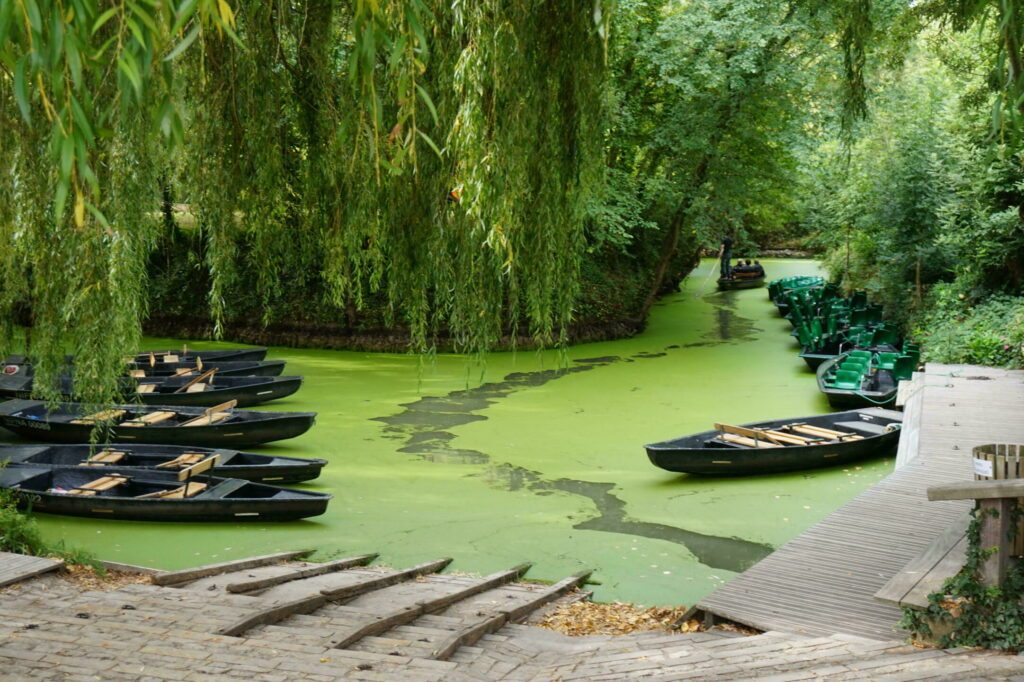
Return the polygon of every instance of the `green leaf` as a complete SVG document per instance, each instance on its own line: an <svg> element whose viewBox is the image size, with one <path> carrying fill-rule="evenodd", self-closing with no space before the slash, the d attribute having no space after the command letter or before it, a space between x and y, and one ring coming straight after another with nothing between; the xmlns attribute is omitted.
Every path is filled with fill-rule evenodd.
<svg viewBox="0 0 1024 682"><path fill-rule="evenodd" d="M18 62L15 69L14 80L14 95L23 118L27 123L31 123L30 108L26 84L26 72L29 55L25 54Z"/></svg>
<svg viewBox="0 0 1024 682"><path fill-rule="evenodd" d="M175 17L175 21L171 29L171 35L179 33L194 13L196 9L197 0L186 0L178 6Z"/></svg>
<svg viewBox="0 0 1024 682"><path fill-rule="evenodd" d="M6 1L0 3L0 46L7 42L8 36L12 23L14 2Z"/></svg>
<svg viewBox="0 0 1024 682"><path fill-rule="evenodd" d="M197 21L192 29L186 35L171 51L164 59L164 61L172 61L185 51L196 39L198 37L200 30L200 25Z"/></svg>
<svg viewBox="0 0 1024 682"><path fill-rule="evenodd" d="M439 158L442 157L442 152L437 146L432 139L421 130L417 128L417 133L428 145L435 153Z"/></svg>
<svg viewBox="0 0 1024 682"><path fill-rule="evenodd" d="M439 122L439 117L435 106L431 98L426 90L418 84L416 84L416 89L420 97L428 108L436 126Z"/></svg>
<svg viewBox="0 0 1024 682"><path fill-rule="evenodd" d="M119 11L119 6L115 5L101 14L94 23L91 31L93 35L114 16Z"/></svg>
<svg viewBox="0 0 1024 682"><path fill-rule="evenodd" d="M122 56L118 61L119 70L127 77L134 87L137 95L141 97L142 89L142 81L134 58L131 54L126 52Z"/></svg>
<svg viewBox="0 0 1024 682"><path fill-rule="evenodd" d="M54 215L55 221L59 223L61 220L63 215L70 184L66 181L60 181L57 185L54 197Z"/></svg>
<svg viewBox="0 0 1024 682"><path fill-rule="evenodd" d="M103 213L91 202L87 201L85 204L87 209L100 224L105 228L109 230L110 226L108 221Z"/></svg>
<svg viewBox="0 0 1024 682"><path fill-rule="evenodd" d="M145 37L138 23L133 16L129 16L126 22L129 28L129 29L140 46L145 46L146 42Z"/></svg>
<svg viewBox="0 0 1024 682"><path fill-rule="evenodd" d="M69 181L72 166L74 161L74 139L70 136L65 136L62 140L60 150L60 172L61 182Z"/></svg>

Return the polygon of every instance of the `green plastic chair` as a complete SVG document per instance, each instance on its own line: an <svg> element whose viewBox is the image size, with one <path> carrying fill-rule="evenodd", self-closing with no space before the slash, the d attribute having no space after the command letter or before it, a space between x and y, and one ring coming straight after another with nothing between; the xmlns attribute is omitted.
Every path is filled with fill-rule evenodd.
<svg viewBox="0 0 1024 682"><path fill-rule="evenodd" d="M918 362L917 358L909 355L901 355L895 362L892 372L893 378L897 381L910 379L917 366Z"/></svg>
<svg viewBox="0 0 1024 682"><path fill-rule="evenodd" d="M870 361L872 354L870 351L864 350L854 350L849 353L847 357L850 358L863 358L867 361Z"/></svg>
<svg viewBox="0 0 1024 682"><path fill-rule="evenodd" d="M861 386L861 375L857 372L841 369L836 374L835 380L826 383L832 387L840 389L859 390Z"/></svg>
<svg viewBox="0 0 1024 682"><path fill-rule="evenodd" d="M881 369L890 370L894 369L896 361L900 356L900 353L890 352L878 352L877 368Z"/></svg>

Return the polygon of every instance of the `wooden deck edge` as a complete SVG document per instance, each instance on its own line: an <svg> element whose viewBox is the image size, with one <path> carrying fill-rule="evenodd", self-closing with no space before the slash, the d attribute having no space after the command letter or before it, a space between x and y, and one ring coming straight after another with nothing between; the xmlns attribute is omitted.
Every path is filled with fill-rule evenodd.
<svg viewBox="0 0 1024 682"><path fill-rule="evenodd" d="M52 562L50 563L40 563L36 567L24 571L15 576L0 581L0 589L59 569L64 566L64 560L60 559L51 559L44 557L33 557L38 559L42 562Z"/></svg>
<svg viewBox="0 0 1024 682"><path fill-rule="evenodd" d="M299 558L310 554L314 550L299 550L259 556L225 562L210 564L193 568L159 573L153 576L153 583L160 586L174 585L228 572L263 566Z"/></svg>
<svg viewBox="0 0 1024 682"><path fill-rule="evenodd" d="M132 564L110 561L100 560L101 565L108 570L124 573L147 575L155 575L161 573L161 569Z"/></svg>

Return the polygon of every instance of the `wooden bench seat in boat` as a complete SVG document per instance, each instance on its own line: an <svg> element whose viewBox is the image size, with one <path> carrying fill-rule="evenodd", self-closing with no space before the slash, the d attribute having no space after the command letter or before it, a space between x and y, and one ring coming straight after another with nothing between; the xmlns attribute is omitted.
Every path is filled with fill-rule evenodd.
<svg viewBox="0 0 1024 682"><path fill-rule="evenodd" d="M164 410L147 413L139 417L123 422L121 426L135 427L146 426L150 426L164 422L176 416L176 412Z"/></svg>
<svg viewBox="0 0 1024 682"><path fill-rule="evenodd" d="M99 466L115 464L120 462L126 457L127 453L123 451L119 451L107 448L93 454L82 464L88 466Z"/></svg>
<svg viewBox="0 0 1024 682"><path fill-rule="evenodd" d="M156 468L179 468L191 466L202 461L207 456L201 453L185 453L173 459L163 463L156 465Z"/></svg>
<svg viewBox="0 0 1024 682"><path fill-rule="evenodd" d="M188 482L174 489L172 489L139 495L134 499L185 499L186 497L192 497L206 489L208 487L206 483L198 482Z"/></svg>
<svg viewBox="0 0 1024 682"><path fill-rule="evenodd" d="M881 435L887 432L887 426L863 421L849 421L847 422L839 422L834 425L853 431L856 431L870 435Z"/></svg>
<svg viewBox="0 0 1024 682"><path fill-rule="evenodd" d="M122 418L127 411L123 409L108 409L90 415L70 420L70 424L94 424L98 422L116 421Z"/></svg>
<svg viewBox="0 0 1024 682"><path fill-rule="evenodd" d="M137 393L143 394L147 394L155 392L157 387L156 384L149 383L147 384L139 384L137 388Z"/></svg>
<svg viewBox="0 0 1024 682"><path fill-rule="evenodd" d="M129 480L127 476L113 475L99 478L77 487L68 491L68 494L79 495L95 495L100 492L105 491L124 484Z"/></svg>
<svg viewBox="0 0 1024 682"><path fill-rule="evenodd" d="M237 400L233 400L208 408L203 415L194 418L182 423L181 426L203 426L212 425L228 419L233 415L231 411L237 404Z"/></svg>

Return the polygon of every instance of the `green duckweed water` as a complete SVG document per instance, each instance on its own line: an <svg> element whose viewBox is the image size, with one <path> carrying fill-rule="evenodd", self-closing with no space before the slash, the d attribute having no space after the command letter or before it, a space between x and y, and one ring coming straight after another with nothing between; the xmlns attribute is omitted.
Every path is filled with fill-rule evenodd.
<svg viewBox="0 0 1024 682"><path fill-rule="evenodd" d="M557 352L492 353L482 366L460 356L441 356L421 370L417 356L273 348L269 356L288 360L287 373L307 377L299 394L263 409L318 411L317 425L303 437L258 451L329 459L322 477L305 487L335 495L325 516L284 524L162 524L90 520L38 515L46 537L89 549L104 559L171 569L290 549L315 548L318 560L376 550L382 562L400 567L444 556L456 558L450 569L483 574L532 560L529 578L555 580L584 568L595 568L595 600L688 605L890 472L891 461L874 459L859 466L753 478L699 478L669 473L649 465L642 444L709 428L714 421L739 422L826 412L828 407L798 356L786 321L778 317L763 289L718 294L706 276L714 263L706 260L678 293L660 301L644 334L630 339L572 347L564 358ZM765 261L770 278L817 271L811 261ZM180 347L180 341L152 339L149 348Z"/></svg>

